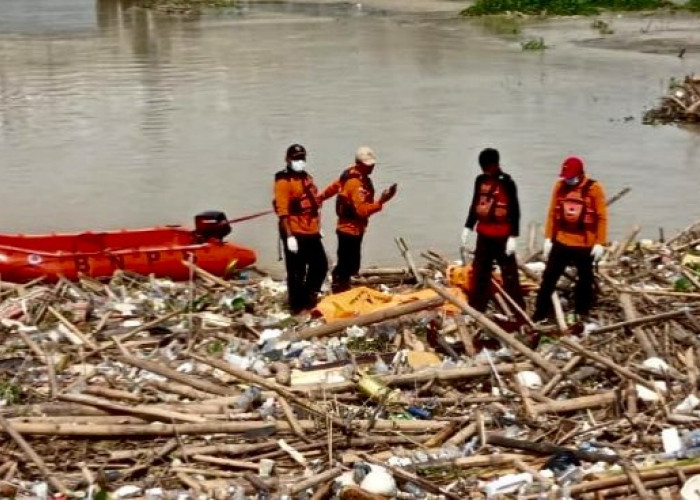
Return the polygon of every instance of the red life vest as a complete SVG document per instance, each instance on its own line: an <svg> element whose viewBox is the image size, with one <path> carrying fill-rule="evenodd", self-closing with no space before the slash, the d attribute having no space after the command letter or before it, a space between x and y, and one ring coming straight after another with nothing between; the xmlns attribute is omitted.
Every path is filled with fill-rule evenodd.
<svg viewBox="0 0 700 500"><path fill-rule="evenodd" d="M565 231L569 232L582 234L594 227L597 222L597 216L592 198L589 194L590 189L595 182L592 178L574 187L570 188L563 183L557 194L557 203L555 215L556 219L557 227Z"/></svg>
<svg viewBox="0 0 700 500"><path fill-rule="evenodd" d="M488 179L480 183L475 210L477 219L481 224L496 223L504 223L508 221L508 197L501 183L496 179Z"/></svg>

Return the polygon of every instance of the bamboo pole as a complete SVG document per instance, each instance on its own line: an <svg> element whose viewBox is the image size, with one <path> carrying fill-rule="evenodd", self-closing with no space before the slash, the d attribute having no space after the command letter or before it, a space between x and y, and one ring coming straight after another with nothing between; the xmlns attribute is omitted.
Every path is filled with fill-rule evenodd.
<svg viewBox="0 0 700 500"><path fill-rule="evenodd" d="M63 394L58 396L58 399L69 402L97 407L109 411L123 414L132 415L148 420L164 421L168 422L173 421L200 423L206 422L208 420L197 415L186 414L154 407L140 406L131 407L95 397L79 394Z"/></svg>
<svg viewBox="0 0 700 500"><path fill-rule="evenodd" d="M49 470L45 463L42 459L22 436L22 432L0 415L0 425L5 433L11 437L24 453L38 468L42 474L55 489L68 496L69 491L62 481L56 477Z"/></svg>
<svg viewBox="0 0 700 500"><path fill-rule="evenodd" d="M288 489L288 493L293 496L317 485L334 479L344 472L344 468L341 466L337 466L309 478L300 481L294 484Z"/></svg>
<svg viewBox="0 0 700 500"><path fill-rule="evenodd" d="M158 423L127 425L98 425L88 424L82 425L43 423L13 423L13 427L21 434L30 435L102 437L111 436L165 436L188 435L223 434L237 434L258 431L288 433L293 432L290 425L283 421L269 422L257 421L243 422L213 421L202 423L170 424ZM381 431L393 430L405 432L437 432L447 425L444 421L429 421L425 420L407 421L376 420L373 429ZM298 422L305 431L313 431L319 429L316 421L302 420ZM364 421L355 423L358 428Z"/></svg>
<svg viewBox="0 0 700 500"><path fill-rule="evenodd" d="M651 343L645 332L639 328L635 327L631 327L633 334L639 343L647 358L651 357L655 357L658 355ZM633 321L639 318L639 316L633 304L631 296L627 293L622 292L619 296L619 301L626 319L628 321Z"/></svg>
<svg viewBox="0 0 700 500"><path fill-rule="evenodd" d="M603 356L593 352L581 346L566 338L560 338L560 344L575 352L580 355L599 363L615 371L618 375L628 379L630 379L656 392L656 386L651 382L625 368L618 365L611 360Z"/></svg>
<svg viewBox="0 0 700 500"><path fill-rule="evenodd" d="M293 341L302 340L306 340L335 334L342 331L351 326L364 326L422 311L423 310L439 306L445 301L439 297L418 300L355 317L340 320L316 327L307 328L298 332L288 331L279 338Z"/></svg>
<svg viewBox="0 0 700 500"><path fill-rule="evenodd" d="M555 376L551 378L549 382L541 389L540 394L543 396L547 396L563 379L566 375L582 361L583 357L577 355L572 357L560 371Z"/></svg>
<svg viewBox="0 0 700 500"><path fill-rule="evenodd" d="M696 312L696 308L692 307L683 307L682 309L647 316L639 317L632 319L610 324L593 329L589 332L592 334L602 334L622 328L631 328L654 322L682 317L690 311Z"/></svg>
<svg viewBox="0 0 700 500"><path fill-rule="evenodd" d="M444 298L459 308L462 312L475 318L477 322L487 329L506 345L523 355L550 375L553 376L558 372L558 368L538 354L517 340L514 336L510 335L502 329L485 315L454 296L447 290L430 279L426 279L426 284Z"/></svg>
<svg viewBox="0 0 700 500"><path fill-rule="evenodd" d="M428 382L432 380L445 382L466 380L491 375L494 371L500 375L508 374L519 371L532 369L532 364L527 362L508 364L495 364L493 369L488 365L463 368L443 369L435 368L422 370L418 372L396 375L375 376L381 383L388 386L402 386ZM357 385L352 382L342 382L323 385L322 391L327 394L352 390ZM289 388L292 391L297 392L310 393L321 390L317 384L305 384Z"/></svg>
<svg viewBox="0 0 700 500"><path fill-rule="evenodd" d="M504 447L528 451L543 455L549 455L559 452L568 451L572 453L580 459L592 462L602 461L608 463L616 463L620 461L621 457L617 455L581 451L581 450L558 446L543 441L535 442L510 438L496 434L488 434L487 441L488 445Z"/></svg>
<svg viewBox="0 0 700 500"><path fill-rule="evenodd" d="M164 365L148 360L141 359L128 355L124 355L114 357L116 360L145 370L184 384L199 390L213 394L224 396L233 395L238 391L225 387L178 372Z"/></svg>
<svg viewBox="0 0 700 500"><path fill-rule="evenodd" d="M564 413L583 409L603 407L617 402L619 398L619 394L615 391L608 392L564 400L556 400L549 403L537 404L533 406L534 412L538 414L547 413Z"/></svg>

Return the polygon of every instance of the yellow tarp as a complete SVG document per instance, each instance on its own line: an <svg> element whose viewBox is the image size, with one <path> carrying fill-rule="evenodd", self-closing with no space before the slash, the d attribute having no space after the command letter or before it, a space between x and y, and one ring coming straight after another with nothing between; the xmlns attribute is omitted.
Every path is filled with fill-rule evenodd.
<svg viewBox="0 0 700 500"><path fill-rule="evenodd" d="M353 317L369 313L422 299L428 299L438 296L432 289L426 289L410 293L389 295L366 287L357 287L345 292L328 296L322 299L316 308L327 322ZM466 301L466 297L462 290L450 287L449 291L461 300ZM459 311L450 304L444 304L441 309L447 312L454 313Z"/></svg>

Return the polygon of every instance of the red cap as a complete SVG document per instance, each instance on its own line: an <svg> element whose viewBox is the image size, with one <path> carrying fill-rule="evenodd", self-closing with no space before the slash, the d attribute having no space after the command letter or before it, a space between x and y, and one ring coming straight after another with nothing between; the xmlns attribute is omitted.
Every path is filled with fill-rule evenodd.
<svg viewBox="0 0 700 500"><path fill-rule="evenodd" d="M583 174L584 170L584 166L583 162L580 158L573 156L566 158L563 162L560 177L564 179L569 179L573 178L578 177Z"/></svg>

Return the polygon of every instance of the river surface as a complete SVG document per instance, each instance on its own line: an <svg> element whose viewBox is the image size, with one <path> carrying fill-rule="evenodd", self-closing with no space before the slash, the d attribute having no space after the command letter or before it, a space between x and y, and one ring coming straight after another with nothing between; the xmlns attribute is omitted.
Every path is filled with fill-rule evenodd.
<svg viewBox="0 0 700 500"><path fill-rule="evenodd" d="M496 36L477 22L422 20L417 16L374 15L356 6L250 5L211 16L179 18L131 8L127 0L0 0L0 230L7 232L50 232L186 223L200 210L221 209L231 218L270 208L273 172L281 168L285 147L297 141L309 148L309 166L319 185L324 186L350 162L358 145L369 144L379 156L374 182L380 189L395 180L400 184L397 198L372 220L365 247L367 264L399 263L394 236L403 236L416 253L430 247L455 256L481 148L492 146L501 150L503 167L518 181L524 223L542 220L560 161L568 154L579 154L610 195L627 186L633 191L611 209L611 238L619 238L637 223L651 237L662 227L669 234L699 217L700 133L676 126L642 126L640 114L662 94L670 76L680 77L697 69L698 53L691 50L681 59L672 54L651 54L572 43L567 26L543 25L540 33L555 44L543 52L523 52L517 40ZM269 217L236 225L233 238L258 250L262 265L277 261L275 222ZM335 251L333 207L323 208L329 252ZM584 20L583 39L597 37Z"/></svg>

